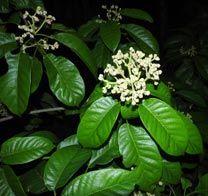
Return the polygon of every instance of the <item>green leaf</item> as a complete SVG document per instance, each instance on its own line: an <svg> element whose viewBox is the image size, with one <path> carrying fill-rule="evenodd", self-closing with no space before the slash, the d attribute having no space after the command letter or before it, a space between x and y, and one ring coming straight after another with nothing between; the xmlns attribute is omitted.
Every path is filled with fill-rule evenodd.
<svg viewBox="0 0 208 196"><path fill-rule="evenodd" d="M36 136L33 136L29 137L13 137L4 142L1 146L1 150L0 154L1 156L1 160L3 163L13 165L18 164L22 164L30 162L37 159L50 152L54 147L53 143L49 140L47 138Z"/></svg>
<svg viewBox="0 0 208 196"><path fill-rule="evenodd" d="M189 154L199 154L203 152L203 145L202 138L198 129L196 125L187 117L183 114L179 112L178 114L179 114L185 124L186 127L188 131L188 145L186 151Z"/></svg>
<svg viewBox="0 0 208 196"><path fill-rule="evenodd" d="M199 182L196 188L196 189L198 192L199 193L204 194L204 196L208 196L208 173L207 173L203 175L199 178Z"/></svg>
<svg viewBox="0 0 208 196"><path fill-rule="evenodd" d="M64 57L60 56L56 56L52 54L46 54L48 55L44 55L44 64L45 64L49 81L50 88L52 91L60 101L69 106L78 106L84 97L85 91L84 81L83 80L78 70L74 64L69 60Z"/></svg>
<svg viewBox="0 0 208 196"><path fill-rule="evenodd" d="M0 169L0 195L3 196L26 196L26 193L25 193L21 184L18 178L12 169L12 168L6 165L2 167L4 168L2 169L4 170Z"/></svg>
<svg viewBox="0 0 208 196"><path fill-rule="evenodd" d="M68 27L61 23L52 23L51 28L51 29L64 32L69 33L76 33L76 30Z"/></svg>
<svg viewBox="0 0 208 196"><path fill-rule="evenodd" d="M10 0L10 2L14 7L15 5L15 9L29 9L33 8L34 10L38 7L36 6L45 7L42 5L44 5L42 1L43 0L17 0L19 1L14 0Z"/></svg>
<svg viewBox="0 0 208 196"><path fill-rule="evenodd" d="M163 167L162 178L162 182L164 182L168 184L178 184L180 182L182 174L182 171L181 166L179 162L171 162L164 159L163 160Z"/></svg>
<svg viewBox="0 0 208 196"><path fill-rule="evenodd" d="M153 18L146 12L140 9L124 8L126 9L122 9L120 12L121 15L126 16L137 19L143 20L151 23L153 22Z"/></svg>
<svg viewBox="0 0 208 196"><path fill-rule="evenodd" d="M79 176L67 185L63 191L62 196L78 196L76 195L83 196L115 196L121 196L128 195L133 191L134 187L134 180L130 172L122 169L100 169L102 170L93 171Z"/></svg>
<svg viewBox="0 0 208 196"><path fill-rule="evenodd" d="M117 23L112 21L109 21L105 23L101 23L100 30L100 34L101 38L107 47L113 52L116 50L119 44L121 36L120 27Z"/></svg>
<svg viewBox="0 0 208 196"><path fill-rule="evenodd" d="M79 36L86 41L93 41L93 37L96 32L97 31L99 27L99 23L98 23L94 20L91 20L87 21L87 23L83 24L79 27L78 32Z"/></svg>
<svg viewBox="0 0 208 196"><path fill-rule="evenodd" d="M43 71L42 69L42 65L40 61L35 57L32 57L31 62L31 70L32 68L31 73L31 93L35 92L39 86L40 82L42 78Z"/></svg>
<svg viewBox="0 0 208 196"><path fill-rule="evenodd" d="M138 180L138 185L143 189L148 190L151 185L157 182L160 178L162 174L162 160L158 149L156 144L155 143L142 127L138 127L128 124L123 124L119 129L119 134L118 138L119 150L121 154L123 157L123 163L125 167L129 168L133 166L138 166L137 170Z"/></svg>
<svg viewBox="0 0 208 196"><path fill-rule="evenodd" d="M6 178L4 170L1 168L0 169L0 196L15 196L14 192L13 191L8 183L7 178Z"/></svg>
<svg viewBox="0 0 208 196"><path fill-rule="evenodd" d="M68 146L79 145L79 142L76 134L72 135L66 138L58 144L57 149L60 149Z"/></svg>
<svg viewBox="0 0 208 196"><path fill-rule="evenodd" d="M144 100L144 102L140 105L138 110L139 110L140 117L145 127L161 148L167 153L171 155L176 156L182 155L185 153L188 143L188 135L186 127L184 123L178 114L176 110L174 110L171 106L164 102L155 98L151 98Z"/></svg>
<svg viewBox="0 0 208 196"><path fill-rule="evenodd" d="M159 98L163 101L170 105L171 105L171 95L170 90L166 84L162 82L161 82L158 84L159 85L155 87L153 84L149 83L146 86L146 90L150 91L151 95L155 97Z"/></svg>
<svg viewBox="0 0 208 196"><path fill-rule="evenodd" d="M9 53L7 53L6 58L7 63L9 67L7 73L1 77L0 78L0 87L1 91L0 95L0 99L8 108L11 112L17 115L21 115L26 109L27 107L30 94L31 74L31 65L29 55L20 53L16 55L13 55Z"/></svg>
<svg viewBox="0 0 208 196"><path fill-rule="evenodd" d="M77 136L80 143L85 147L90 147L94 148L99 147L107 140L116 121L120 110L120 107L118 102L114 100L110 97L103 97L92 103L92 104L86 111L81 119L80 124L79 122Z"/></svg>
<svg viewBox="0 0 208 196"><path fill-rule="evenodd" d="M198 56L200 57L197 57L193 60L195 60L195 64L197 68L197 69L202 76L207 80L208 80L208 58L206 57Z"/></svg>
<svg viewBox="0 0 208 196"><path fill-rule="evenodd" d="M20 176L20 180L25 190L27 190L28 193L36 194L37 195L45 192L48 191L48 190L45 185L43 179L43 173L46 162L47 161L41 161L40 163L33 168L26 172L22 175Z"/></svg>
<svg viewBox="0 0 208 196"><path fill-rule="evenodd" d="M184 190L184 194L188 188L192 187L192 183L189 179L182 177L181 179L182 189Z"/></svg>
<svg viewBox="0 0 208 196"><path fill-rule="evenodd" d="M0 58L2 58L7 52L11 52L13 50L17 48L17 44L16 42L15 35L10 33L2 32L0 32Z"/></svg>
<svg viewBox="0 0 208 196"><path fill-rule="evenodd" d="M109 63L111 59L111 53L110 51L103 42L104 41L98 40L95 45L95 46L92 51L95 58L97 67L104 69L106 67L107 63Z"/></svg>
<svg viewBox="0 0 208 196"><path fill-rule="evenodd" d="M109 163L115 158L119 157L120 155L118 147L118 133L119 132L115 131L114 132L109 140L109 142L103 147L97 150L92 150L92 155L88 165L89 168L93 168L96 165L105 165Z"/></svg>
<svg viewBox="0 0 208 196"><path fill-rule="evenodd" d="M159 52L159 48L158 43L156 39L152 34L150 31L143 27L135 24L125 24L121 25L121 28L128 32L128 33L135 41L144 52L149 53L154 53L158 54Z"/></svg>
<svg viewBox="0 0 208 196"><path fill-rule="evenodd" d="M81 166L85 164L88 159L90 158L91 152L90 150L82 149L78 146L70 146L63 148L59 149L52 154L49 159L45 167L44 174L44 180L45 184L49 190L54 190L61 187L65 185L72 176L78 171Z"/></svg>
<svg viewBox="0 0 208 196"><path fill-rule="evenodd" d="M199 106L203 107L207 107L206 101L204 99L200 94L192 90L179 90L181 91L177 91L176 93L188 101L189 101Z"/></svg>
<svg viewBox="0 0 208 196"><path fill-rule="evenodd" d="M5 176L6 176L8 183L9 184L11 188L14 192L16 196L26 196L26 194L23 189L22 185L19 180L19 179L14 172L10 166L6 165L4 166L3 167Z"/></svg>
<svg viewBox="0 0 208 196"><path fill-rule="evenodd" d="M0 13L9 13L10 11L9 4L9 0L0 0L0 6L1 4L0 9Z"/></svg>
<svg viewBox="0 0 208 196"><path fill-rule="evenodd" d="M66 33L59 33L54 35L51 37L55 39L64 45L68 47L75 53L79 56L82 61L86 64L88 68L96 79L97 79L97 70L92 53L91 52L87 45L78 37L72 34Z"/></svg>

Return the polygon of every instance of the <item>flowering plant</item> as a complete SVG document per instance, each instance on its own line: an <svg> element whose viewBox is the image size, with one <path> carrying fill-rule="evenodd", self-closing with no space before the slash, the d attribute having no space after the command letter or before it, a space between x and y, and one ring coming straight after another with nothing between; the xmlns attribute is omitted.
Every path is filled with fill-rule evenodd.
<svg viewBox="0 0 208 196"><path fill-rule="evenodd" d="M0 51L1 57L6 59L8 71L0 76L0 88L3 89L0 94L1 105L5 107L11 113L20 117L23 113L27 115L37 115L39 111L35 110L27 112L29 99L41 85L41 80L45 75L48 80L48 87L58 103L65 112L62 116L62 122L70 121L70 127L64 127L66 137L50 130L46 131L38 127L33 127L3 140L0 153L0 195L44 195L51 192L55 196L59 194L63 196L110 195L155 195L171 194L174 185L180 184L183 178L182 170L183 159L187 153L189 156L201 154L203 150L203 143L197 127L190 119L175 107L170 89L161 79L162 71L160 65L158 43L152 34L145 28L134 24L122 24L120 20L124 16L141 19L152 23L151 15L139 9L121 9L114 5L107 9L107 22L99 17L80 27L77 32L64 28L58 30L51 25L55 18L47 14L42 5L34 9L30 0L23 0L23 5L10 2L14 7L23 6L26 1L35 11L31 14L27 11L22 14L23 18L18 24L18 28L24 34L1 32ZM57 56L60 47L69 48L82 60L95 80L92 92L85 98L85 81L88 81L88 74L82 72L66 56ZM72 116L78 114L78 122L73 133L69 130L75 123ZM203 180L197 186L198 193L203 193ZM90 42L96 44L92 50L86 45ZM58 108L43 108L45 113L51 111ZM53 120L50 119L48 126L52 129ZM124 41L121 41L121 31L124 31ZM23 173L17 169L23 165ZM51 49L54 53L48 53ZM51 100L50 105L54 105ZM29 165L27 169L24 165Z"/></svg>

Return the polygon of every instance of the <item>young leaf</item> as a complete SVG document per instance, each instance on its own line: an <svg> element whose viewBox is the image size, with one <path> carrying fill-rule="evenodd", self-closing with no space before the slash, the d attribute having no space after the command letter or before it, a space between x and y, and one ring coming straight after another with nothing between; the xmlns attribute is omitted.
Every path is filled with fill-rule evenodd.
<svg viewBox="0 0 208 196"><path fill-rule="evenodd" d="M15 35L10 33L2 32L0 32L0 58L2 58L7 52L11 52L13 50L17 48L17 44L15 39Z"/></svg>
<svg viewBox="0 0 208 196"><path fill-rule="evenodd" d="M100 29L100 34L101 38L107 47L114 53L117 48L120 41L121 36L120 27L117 23L112 21L107 21L109 22L103 23L101 24Z"/></svg>
<svg viewBox="0 0 208 196"><path fill-rule="evenodd" d="M114 132L109 140L109 142L103 147L97 150L92 150L92 155L88 165L89 168L95 167L93 166L97 165L103 165L107 164L113 160L115 158L120 156L119 150L118 147L118 133L119 132L115 131Z"/></svg>
<svg viewBox="0 0 208 196"><path fill-rule="evenodd" d="M45 184L49 190L54 190L65 185L67 182L79 169L90 157L91 153L91 151L86 149L82 149L78 146L70 146L63 148L59 149L52 154L47 163L45 167L44 174L44 180Z"/></svg>
<svg viewBox="0 0 208 196"><path fill-rule="evenodd" d="M121 196L128 195L132 192L134 188L135 180L132 176L130 171L128 171L121 169L114 169L110 168L112 169L105 169L94 171L81 175L76 178L66 186L62 193L62 196L87 196L85 195L92 196Z"/></svg>
<svg viewBox="0 0 208 196"><path fill-rule="evenodd" d="M184 123L178 114L176 110L174 110L171 106L164 102L158 99L154 98L150 98L145 100L144 101L141 105L140 105L138 110L139 110L140 117L145 127L151 135L165 152L171 155L176 156L182 155L185 153L188 143L188 136L187 129Z"/></svg>
<svg viewBox="0 0 208 196"><path fill-rule="evenodd" d="M163 160L163 167L162 178L162 182L164 182L168 184L178 184L180 182L182 174L182 171L181 166L179 162L171 162L164 159Z"/></svg>
<svg viewBox="0 0 208 196"><path fill-rule="evenodd" d="M77 135L79 141L84 147L88 147L95 148L99 147L107 140L114 125L117 119L120 109L119 103L111 98L112 97L103 97L92 103L92 104L86 111L81 119L81 120L78 126L78 130Z"/></svg>
<svg viewBox="0 0 208 196"><path fill-rule="evenodd" d="M198 129L196 125L187 117L183 114L179 112L178 114L179 114L185 124L186 127L188 131L188 145L186 151L189 154L199 154L203 152L203 145L202 138Z"/></svg>
<svg viewBox="0 0 208 196"><path fill-rule="evenodd" d="M156 144L155 143L142 127L138 127L131 125L127 124L123 124L119 129L118 144L119 142L119 150L121 154L123 157L123 164L128 168L132 167L133 166L138 166L137 170L138 178L138 185L142 188L146 190L147 189L153 184L159 180L162 174L162 160L158 149ZM154 173L152 172L154 169Z"/></svg>
<svg viewBox="0 0 208 196"><path fill-rule="evenodd" d="M120 13L121 15L126 16L137 19L143 20L151 23L153 22L153 18L146 12L140 9L125 8L121 10Z"/></svg>
<svg viewBox="0 0 208 196"><path fill-rule="evenodd" d="M97 68L96 68L93 56L87 45L78 37L72 34L66 33L59 33L54 35L51 37L55 39L64 45L68 47L80 57L82 61L86 64L88 68L96 79L97 79Z"/></svg>
<svg viewBox="0 0 208 196"><path fill-rule="evenodd" d="M158 43L156 39L152 34L152 33L145 28L141 26L134 24L124 24L120 26L122 27L121 28L128 32L128 33L135 41L144 52L149 53L154 53L158 54L159 52L159 48Z"/></svg>
<svg viewBox="0 0 208 196"><path fill-rule="evenodd" d="M199 193L205 195L203 196L208 196L208 173L207 173L203 175L202 175L199 180L199 182L196 188L196 191Z"/></svg>
<svg viewBox="0 0 208 196"><path fill-rule="evenodd" d="M1 150L0 154L1 156L1 160L3 163L13 165L18 164L22 164L30 162L37 159L50 152L54 147L53 143L49 140L47 138L36 136L33 136L29 137L13 137L4 142L1 146Z"/></svg>
<svg viewBox="0 0 208 196"><path fill-rule="evenodd" d="M18 53L20 54L12 55L11 53L7 53L6 58L7 63L9 67L7 73L1 77L0 78L0 87L1 91L0 95L0 99L8 108L11 112L17 115L21 115L26 109L27 107L30 94L31 76L31 65L29 56L26 54Z"/></svg>
<svg viewBox="0 0 208 196"><path fill-rule="evenodd" d="M83 80L78 70L72 62L64 57L60 56L56 56L52 54L46 54L48 55L44 55L44 65L46 66L47 74L49 80L49 84L52 91L60 101L69 106L78 106L84 97L85 91L84 81Z"/></svg>
<svg viewBox="0 0 208 196"><path fill-rule="evenodd" d="M3 196L26 196L26 193L25 193L21 184L18 178L12 169L12 168L7 165L6 165L2 167L4 168L0 168L0 195Z"/></svg>

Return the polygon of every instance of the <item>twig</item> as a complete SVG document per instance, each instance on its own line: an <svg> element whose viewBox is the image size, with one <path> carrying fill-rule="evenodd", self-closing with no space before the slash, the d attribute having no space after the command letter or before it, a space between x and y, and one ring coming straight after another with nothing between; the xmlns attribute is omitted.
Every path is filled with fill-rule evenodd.
<svg viewBox="0 0 208 196"><path fill-rule="evenodd" d="M63 111L66 109L62 107L56 107L54 108L49 108L43 109L33 110L28 113L29 115L43 113L50 112L59 111ZM14 118L14 116L8 116L6 117L0 118L0 123L6 121L10 120Z"/></svg>

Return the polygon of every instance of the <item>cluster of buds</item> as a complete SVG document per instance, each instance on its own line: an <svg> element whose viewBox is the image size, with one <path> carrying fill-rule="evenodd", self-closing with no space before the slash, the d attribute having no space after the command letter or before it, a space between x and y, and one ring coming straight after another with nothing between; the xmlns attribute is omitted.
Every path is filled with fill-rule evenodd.
<svg viewBox="0 0 208 196"><path fill-rule="evenodd" d="M109 9L108 9L106 5L102 5L102 8L106 10L106 17L108 20L109 21L113 21L118 23L118 25L121 19L122 19L122 15L120 13L121 8L120 8L116 5L111 5ZM97 21L99 23L106 22L105 20L101 19L100 15L98 15L99 19L95 21Z"/></svg>
<svg viewBox="0 0 208 196"><path fill-rule="evenodd" d="M144 97L150 95L150 91L146 90L146 82L153 82L157 86L160 79L161 70L159 70L160 64L156 63L156 61L159 61L159 57L155 54L151 54L147 56L141 51L135 51L131 46L128 52L123 54L121 50L118 50L117 54L112 56L113 65L109 64L108 63L104 71L104 74L100 74L98 78L103 83L102 92L105 94L110 94L119 95L121 102L132 103L130 104L134 105L138 104Z"/></svg>
<svg viewBox="0 0 208 196"><path fill-rule="evenodd" d="M56 42L53 44L47 44L48 40L43 34L39 34L40 30L46 25L51 25L52 22L55 21L55 17L51 15L47 15L47 11L46 11L42 8L39 5L36 9L35 13L32 15L30 15L28 11L24 11L26 12L23 14L24 25L18 25L18 28L24 31L24 33L20 36L16 37L16 39L19 43L23 45L22 48L24 53L27 48L29 48L34 47L38 45L45 49L46 50L51 49L53 50L58 48L59 47L58 42ZM33 38L40 36L41 36L45 38L39 38L38 41Z"/></svg>
<svg viewBox="0 0 208 196"><path fill-rule="evenodd" d="M183 47L183 45L179 50L181 55L189 56L192 57L196 55L197 55L197 48L196 47L192 45L191 48L189 48L185 50Z"/></svg>
<svg viewBox="0 0 208 196"><path fill-rule="evenodd" d="M168 88L173 92L175 92L174 84L170 81L168 81L167 85L168 83Z"/></svg>

